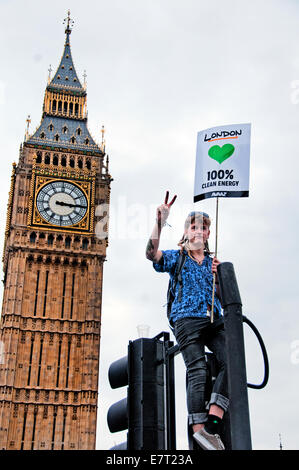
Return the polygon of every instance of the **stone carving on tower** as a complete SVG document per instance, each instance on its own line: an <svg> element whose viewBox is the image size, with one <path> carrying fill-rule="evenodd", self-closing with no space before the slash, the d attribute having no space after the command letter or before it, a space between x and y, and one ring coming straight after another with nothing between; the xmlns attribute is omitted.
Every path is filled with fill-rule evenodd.
<svg viewBox="0 0 299 470"><path fill-rule="evenodd" d="M111 178L104 146L95 142L87 127L86 84L81 85L72 60L70 41L72 21L69 13L66 19L65 42L62 58L53 79L49 78L45 93L41 123L33 134L29 134L29 118L24 142L20 149L19 162L13 164L8 204L3 257L4 285L0 337L3 347L0 366L0 449L23 450L57 450L94 449L96 440L97 406L103 267L109 237L98 238L95 233L97 218L95 212L96 206L109 205ZM103 228L108 232L108 224Z"/></svg>

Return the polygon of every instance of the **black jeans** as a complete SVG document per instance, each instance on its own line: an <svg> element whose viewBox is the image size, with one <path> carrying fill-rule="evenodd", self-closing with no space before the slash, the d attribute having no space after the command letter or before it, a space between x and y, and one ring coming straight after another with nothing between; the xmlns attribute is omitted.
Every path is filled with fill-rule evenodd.
<svg viewBox="0 0 299 470"><path fill-rule="evenodd" d="M188 423L193 424L203 423L207 421L208 410L211 404L215 404L227 411L229 403L227 387L227 371L225 341L223 322L221 319L215 320L212 325L209 318L188 318L176 320L174 327L174 334L186 365L188 382L187 391ZM207 373L207 369L205 357L205 345L215 355L219 370L213 388L209 403L206 406L205 397L205 390Z"/></svg>

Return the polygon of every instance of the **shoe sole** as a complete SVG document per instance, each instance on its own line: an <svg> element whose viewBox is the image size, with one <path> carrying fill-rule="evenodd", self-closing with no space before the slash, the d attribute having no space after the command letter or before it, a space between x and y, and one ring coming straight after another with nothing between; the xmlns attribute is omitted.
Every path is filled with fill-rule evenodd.
<svg viewBox="0 0 299 470"><path fill-rule="evenodd" d="M204 436L200 435L200 440L198 436L193 436L194 440L196 441L199 446L205 450L217 450Z"/></svg>

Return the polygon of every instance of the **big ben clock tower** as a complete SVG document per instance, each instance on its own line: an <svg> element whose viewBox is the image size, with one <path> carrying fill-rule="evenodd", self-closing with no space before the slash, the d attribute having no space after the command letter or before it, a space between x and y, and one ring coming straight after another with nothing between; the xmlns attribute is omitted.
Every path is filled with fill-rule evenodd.
<svg viewBox="0 0 299 470"><path fill-rule="evenodd" d="M104 145L97 145L87 128L86 85L81 83L76 73L71 53L70 40L72 21L69 12L66 20L65 43L61 61L54 77L49 78L45 93L41 123L34 134L27 134L20 151L18 164L13 164L8 205L3 258L4 276L4 290L0 330L2 349L0 365L0 449L15 450L70 450L95 449L97 408L103 266L106 254L107 237L97 238L95 234L95 207L102 204L108 207L111 181Z"/></svg>

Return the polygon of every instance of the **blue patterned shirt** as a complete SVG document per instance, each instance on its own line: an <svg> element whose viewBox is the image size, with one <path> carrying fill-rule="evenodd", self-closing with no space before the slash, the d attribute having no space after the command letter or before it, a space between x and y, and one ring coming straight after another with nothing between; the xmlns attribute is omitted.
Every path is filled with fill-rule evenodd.
<svg viewBox="0 0 299 470"><path fill-rule="evenodd" d="M208 304L211 305L212 301L213 275L211 270L212 262L212 258L206 255L201 265L194 261L190 256L186 255L185 263L181 272L182 281L181 300L178 299L179 283L176 284L175 297L172 306L170 320L171 324L174 324L176 320L187 317L207 317ZM163 256L159 263L153 263L154 269L158 272L168 272L172 282L176 265L179 258L180 250L162 250ZM214 313L216 319L221 315L221 305L219 299L215 292L214 301Z"/></svg>

